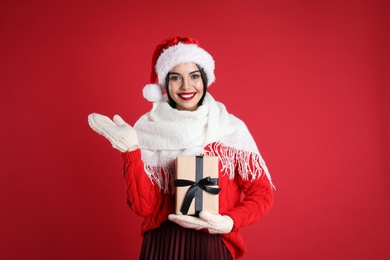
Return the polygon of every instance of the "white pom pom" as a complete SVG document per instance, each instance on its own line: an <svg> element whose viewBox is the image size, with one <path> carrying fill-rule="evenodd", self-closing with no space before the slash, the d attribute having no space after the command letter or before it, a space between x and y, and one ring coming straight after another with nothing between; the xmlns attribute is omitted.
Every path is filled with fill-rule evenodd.
<svg viewBox="0 0 390 260"><path fill-rule="evenodd" d="M143 89L143 94L144 98L151 102L161 101L163 94L161 89L159 85L155 84L147 84Z"/></svg>

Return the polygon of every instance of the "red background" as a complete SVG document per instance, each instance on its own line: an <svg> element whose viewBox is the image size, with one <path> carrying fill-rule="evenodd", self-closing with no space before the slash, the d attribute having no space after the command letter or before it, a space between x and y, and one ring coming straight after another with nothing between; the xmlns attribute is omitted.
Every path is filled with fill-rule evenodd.
<svg viewBox="0 0 390 260"><path fill-rule="evenodd" d="M93 111L112 116L117 112L131 124L152 106L141 95L142 88L149 80L151 54L156 44L163 38L173 35L186 35L197 38L216 60L216 83L209 89L216 99L225 103L229 111L245 121L253 135L270 169L276 187L274 208L264 219L242 230L249 250L244 259L386 259L390 256L389 130L389 6L388 1L177 1L126 1L1 1L0 6L1 145L0 184L0 259L137 259L141 241L139 233L140 218L126 207L121 158L105 139L92 131L87 124L87 115Z"/></svg>

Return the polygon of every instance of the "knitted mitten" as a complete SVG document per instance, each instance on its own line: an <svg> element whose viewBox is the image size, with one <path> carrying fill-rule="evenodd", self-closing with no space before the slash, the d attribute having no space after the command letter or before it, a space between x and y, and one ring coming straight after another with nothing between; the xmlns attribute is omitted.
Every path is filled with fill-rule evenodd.
<svg viewBox="0 0 390 260"><path fill-rule="evenodd" d="M213 214L206 211L200 211L199 218L191 216L170 214L168 217L171 221L185 228L190 228L198 230L203 229L207 229L210 234L227 234L232 230L233 226L233 221L229 216L217 214Z"/></svg>
<svg viewBox="0 0 390 260"><path fill-rule="evenodd" d="M138 138L135 130L122 119L119 115L115 115L112 120L106 116L95 113L93 113L88 116L88 121L90 126L93 130L107 138L111 142L112 146L122 152L126 152L131 147L140 145L139 144Z"/></svg>

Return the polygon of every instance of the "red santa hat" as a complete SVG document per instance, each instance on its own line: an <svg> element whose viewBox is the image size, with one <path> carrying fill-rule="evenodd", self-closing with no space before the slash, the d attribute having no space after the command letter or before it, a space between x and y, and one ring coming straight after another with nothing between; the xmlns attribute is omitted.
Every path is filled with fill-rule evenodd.
<svg viewBox="0 0 390 260"><path fill-rule="evenodd" d="M152 60L151 83L146 85L143 90L143 95L148 101L153 102L161 100L165 83L166 77L172 68L179 64L188 63L192 62L203 68L204 71L207 77L207 87L209 87L215 80L214 70L215 66L212 56L206 51L200 47L198 42L196 39L184 37L172 37L163 40L160 44L158 44L153 54Z"/></svg>

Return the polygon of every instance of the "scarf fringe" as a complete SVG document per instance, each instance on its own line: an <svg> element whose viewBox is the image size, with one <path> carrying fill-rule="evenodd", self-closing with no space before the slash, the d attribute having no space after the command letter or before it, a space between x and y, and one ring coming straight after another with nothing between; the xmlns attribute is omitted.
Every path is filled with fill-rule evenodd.
<svg viewBox="0 0 390 260"><path fill-rule="evenodd" d="M205 154L211 156L218 156L222 166L222 171L229 175L230 180L234 179L235 175L235 168L243 180L247 180L251 181L262 177L264 173L265 173L271 182L269 173L268 175L268 170L260 154L255 153L248 151L239 150L233 147L226 146L219 142L211 144L211 149Z"/></svg>
<svg viewBox="0 0 390 260"><path fill-rule="evenodd" d="M248 181L252 181L261 177L265 174L270 182L272 187L275 188L272 181L266 165L260 154L236 149L232 147L225 146L221 143L216 143L210 144L210 151L205 151L204 156L217 156L222 166L221 172L224 172L232 181L235 177L236 169L242 179ZM168 167L154 166L145 166L145 171L152 183L156 183L160 189L165 193L174 193L174 182L176 174L174 164L173 162L172 165Z"/></svg>
<svg viewBox="0 0 390 260"><path fill-rule="evenodd" d="M150 180L153 184L155 183L158 185L159 189L165 193L174 193L175 168L173 166L169 167L153 166L147 166L145 165L144 169Z"/></svg>

